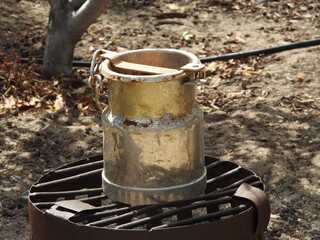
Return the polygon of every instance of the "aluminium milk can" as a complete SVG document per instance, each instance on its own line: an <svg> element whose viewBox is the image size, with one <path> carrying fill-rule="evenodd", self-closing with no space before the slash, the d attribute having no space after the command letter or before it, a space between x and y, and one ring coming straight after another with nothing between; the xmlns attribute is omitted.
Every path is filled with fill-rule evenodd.
<svg viewBox="0 0 320 240"><path fill-rule="evenodd" d="M124 52L120 54L106 51L100 56L104 59L100 64L98 70L107 86L109 105L102 113L103 137L103 148L104 168L102 174L102 183L105 194L113 200L129 204L150 204L190 198L202 194L206 186L206 172L204 160L204 141L203 114L195 100L195 86L201 83L202 68L204 67L196 56L185 51L170 49L144 49Z"/></svg>

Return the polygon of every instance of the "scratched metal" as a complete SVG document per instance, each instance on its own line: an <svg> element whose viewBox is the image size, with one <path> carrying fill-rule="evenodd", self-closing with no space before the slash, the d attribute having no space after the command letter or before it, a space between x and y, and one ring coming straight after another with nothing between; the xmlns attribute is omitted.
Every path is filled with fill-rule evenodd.
<svg viewBox="0 0 320 240"><path fill-rule="evenodd" d="M112 199L126 204L149 204L184 199L200 195L205 191L206 173L204 161L204 150L203 115L195 100L195 85L186 83L194 81L202 67L199 60L195 55L181 50L162 49L129 51L118 55L118 59L113 59L114 62L124 61L144 65L176 69L176 72L163 74L149 75L136 75L131 70L117 69L107 60L108 64L102 64L101 72L107 79L109 106L102 112L102 122L104 133L104 170L102 174L104 192Z"/></svg>

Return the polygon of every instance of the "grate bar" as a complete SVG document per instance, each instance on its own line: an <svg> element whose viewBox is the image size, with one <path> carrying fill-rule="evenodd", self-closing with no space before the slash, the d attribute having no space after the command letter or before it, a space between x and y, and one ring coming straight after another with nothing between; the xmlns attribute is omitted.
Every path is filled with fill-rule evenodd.
<svg viewBox="0 0 320 240"><path fill-rule="evenodd" d="M112 218L105 219L87 224L87 226L97 226L101 227L109 225L115 223L119 221L122 221L126 219L131 219L133 213L131 212L127 213L126 213L119 216L111 217Z"/></svg>
<svg viewBox="0 0 320 240"><path fill-rule="evenodd" d="M143 225L154 221L161 220L168 217L175 215L183 211L196 209L202 207L207 207L208 205L215 204L221 204L230 203L232 200L231 196L230 197L224 198L215 200L200 202L196 203L186 206L167 211L159 214L148 217L134 221L124 224L117 226L116 229L129 229Z"/></svg>
<svg viewBox="0 0 320 240"><path fill-rule="evenodd" d="M79 174L72 176L59 179L46 182L42 183L35 184L33 187L37 190L39 191L40 189L52 187L56 187L63 184L67 183L69 181L79 181L80 179L81 178L90 177L94 175L98 175L101 174L102 170L103 169L96 169L98 170L93 170L88 172Z"/></svg>
<svg viewBox="0 0 320 240"><path fill-rule="evenodd" d="M100 201L104 199L105 199L106 196L104 194L100 194L102 195L90 197L78 199L80 201L86 202L87 203L91 203L98 200Z"/></svg>
<svg viewBox="0 0 320 240"><path fill-rule="evenodd" d="M41 202L42 200L47 201L49 200L47 199L53 199L49 201L53 201L57 199L58 198L63 197L67 198L68 197L75 197L81 195L87 195L96 194L94 195L100 194L103 192L102 188L95 188L89 189L85 188L87 189L73 190L67 191L47 192L34 192L29 194L31 200Z"/></svg>
<svg viewBox="0 0 320 240"><path fill-rule="evenodd" d="M116 208L118 208L123 205L122 203L114 202L107 205L104 205L96 207L95 209L98 211L103 211L110 210Z"/></svg>
<svg viewBox="0 0 320 240"><path fill-rule="evenodd" d="M73 216L75 217L70 218L71 221L77 223L84 221L87 221L92 222L105 217L121 214L124 214L132 211L137 209L138 207L139 206L134 206L132 207L127 207L112 209L108 209L102 212L97 212L93 214L88 215Z"/></svg>
<svg viewBox="0 0 320 240"><path fill-rule="evenodd" d="M239 173L243 168L239 166L235 168L220 175L211 179L207 180L207 184L213 184L213 183L221 181L234 175L237 173Z"/></svg>
<svg viewBox="0 0 320 240"><path fill-rule="evenodd" d="M214 162L206 166L207 170L211 170L210 169L219 167L223 165L225 165L229 162L223 161L217 161L215 162Z"/></svg>
<svg viewBox="0 0 320 240"><path fill-rule="evenodd" d="M103 161L100 160L92 163L88 163L76 166L72 166L72 167L58 169L55 171L55 175L65 174L72 175L82 172L87 172L85 171L91 170L98 169L103 167Z"/></svg>
<svg viewBox="0 0 320 240"><path fill-rule="evenodd" d="M154 227L150 230L158 230L163 228L176 227L186 225L190 225L198 223L205 221L209 221L214 219L218 219L224 217L234 215L244 211L250 208L251 207L248 203L248 205L242 205L228 209L222 210L218 212L212 213L189 219L183 220L168 224L164 224L156 227Z"/></svg>
<svg viewBox="0 0 320 240"><path fill-rule="evenodd" d="M227 190L233 188L237 188L243 183L247 183L249 184L255 181L255 182L260 181L260 178L256 176L252 175L248 176L238 181L227 186L223 188L223 190Z"/></svg>
<svg viewBox="0 0 320 240"><path fill-rule="evenodd" d="M70 164L63 166L59 168L54 171L55 172L59 170L66 169L74 167L83 166L85 166L92 163L99 162L103 162L103 158L102 155L96 155L98 156L94 156L86 158L76 162L74 162Z"/></svg>
<svg viewBox="0 0 320 240"><path fill-rule="evenodd" d="M105 199L105 195L103 194L101 195L96 196L92 197L88 197L79 199L77 200L82 201L88 203L89 203L99 200L99 201L103 199ZM42 202L34 203L35 206L40 209L46 209L51 207L58 201L53 201L49 202Z"/></svg>
<svg viewBox="0 0 320 240"><path fill-rule="evenodd" d="M208 200L216 198L223 196L226 196L226 192L222 192L216 195L211 194L211 195L202 196L194 198L187 200L182 200L165 203L160 204L156 204L148 206L134 206L134 209L129 209L128 207L128 213L133 210L135 210L136 211L131 213L131 217L134 217L138 215L141 215L159 208L162 207L174 207L178 204L190 204L193 202L199 201ZM87 215L89 219L86 220L88 220L92 219L108 217L109 215L109 211L102 211L104 212L93 213L89 215ZM237 189L233 189L235 190L229 191L231 196L232 195L233 195ZM114 220L121 220L121 215L120 215ZM115 210L114 215L119 214ZM74 220L77 222L81 221L76 220ZM76 217L72 218L76 219ZM127 215L124 216L127 217ZM103 224L103 222L100 223ZM109 221L108 224L110 224ZM95 216L100 216L98 217ZM100 220L103 221L105 220Z"/></svg>

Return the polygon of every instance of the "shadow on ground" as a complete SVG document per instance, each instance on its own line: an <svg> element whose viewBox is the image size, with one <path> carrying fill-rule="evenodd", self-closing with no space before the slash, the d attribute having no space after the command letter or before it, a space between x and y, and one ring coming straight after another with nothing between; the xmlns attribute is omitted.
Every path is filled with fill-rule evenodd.
<svg viewBox="0 0 320 240"><path fill-rule="evenodd" d="M320 136L319 115L315 113L296 114L284 108L272 107L265 105L258 105L249 109L240 109L227 113L219 111L204 115L207 123L206 136L206 153L226 160L233 161L254 171L262 178L266 185L266 190L269 195L272 206L272 213L280 221L272 219L269 230L269 239L278 239L283 232L293 233L296 229L291 226L296 225L299 230L308 229L313 236L320 236L319 228L320 224L316 213L320 211L318 200L320 196L319 184L320 170Z"/></svg>

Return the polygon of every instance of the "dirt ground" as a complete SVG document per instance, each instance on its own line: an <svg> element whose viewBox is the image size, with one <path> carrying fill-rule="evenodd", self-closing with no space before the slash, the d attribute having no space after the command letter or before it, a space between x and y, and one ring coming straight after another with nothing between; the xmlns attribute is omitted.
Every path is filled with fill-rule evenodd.
<svg viewBox="0 0 320 240"><path fill-rule="evenodd" d="M266 233L267 239L294 240L320 240L320 87L320 46L293 50L271 55L208 64L207 71L210 84L199 88L197 99L205 114L205 146L206 154L234 162L253 170L263 179L271 204L272 216ZM89 60L93 51L100 48L119 51L143 48L175 48L189 51L201 57L260 48L320 37L320 4L318 0L258 1L239 0L155 1L132 0L114 3L88 30L78 44L75 53L75 59ZM58 111L29 111L38 109L29 102L28 108L20 90L14 85L15 95L11 95L5 85L8 75L2 68L0 79L1 83L0 119L0 239L31 239L28 223L27 203L28 189L43 174L63 164L102 152L102 131L98 110L86 111L79 95L90 92L84 83L78 83L62 90L61 96L66 98ZM14 52L21 57L42 57L49 6L45 0L24 0L20 1L2 0L0 4L0 45L1 56L10 58ZM88 69L74 69L79 82L86 79ZM18 98L26 105L18 105L18 101L10 104L9 99ZM38 73L29 73L37 81L43 81Z"/></svg>

